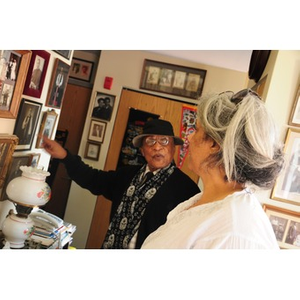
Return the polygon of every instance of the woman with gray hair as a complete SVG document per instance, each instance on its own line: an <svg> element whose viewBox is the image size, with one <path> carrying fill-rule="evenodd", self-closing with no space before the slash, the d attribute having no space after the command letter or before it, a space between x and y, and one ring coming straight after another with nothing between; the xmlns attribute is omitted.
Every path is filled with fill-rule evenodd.
<svg viewBox="0 0 300 300"><path fill-rule="evenodd" d="M255 190L259 188L266 189L272 188L284 162L282 146L278 139L275 123L265 107L264 103L256 93L251 90L246 89L235 94L231 92L210 95L200 98L198 109L198 117L196 130L189 138L189 167L201 178L203 185L203 191L177 206L167 217L167 222L150 235L145 241L142 248L173 248L230 249L279 249L278 244L270 222L255 194Z"/></svg>

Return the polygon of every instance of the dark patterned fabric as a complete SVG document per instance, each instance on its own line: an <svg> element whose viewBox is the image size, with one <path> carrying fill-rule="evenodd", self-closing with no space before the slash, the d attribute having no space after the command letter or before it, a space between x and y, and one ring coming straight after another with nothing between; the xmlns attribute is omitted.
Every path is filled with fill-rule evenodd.
<svg viewBox="0 0 300 300"><path fill-rule="evenodd" d="M127 190L124 192L122 200L109 226L103 246L106 249L124 249L128 248L128 245L134 235L137 231L139 227L141 219L145 211L147 205L158 190L174 171L176 165L172 164L153 175L150 171L144 176L141 175L145 172L145 166L136 174Z"/></svg>

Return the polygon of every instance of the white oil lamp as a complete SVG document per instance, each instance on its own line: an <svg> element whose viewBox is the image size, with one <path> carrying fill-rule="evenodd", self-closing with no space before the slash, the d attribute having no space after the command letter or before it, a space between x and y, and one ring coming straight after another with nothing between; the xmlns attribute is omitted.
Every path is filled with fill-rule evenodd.
<svg viewBox="0 0 300 300"><path fill-rule="evenodd" d="M46 177L50 175L50 173L36 168L25 166L21 166L22 175L13 179L8 185L6 191L10 201L16 205L17 214L11 212L3 222L2 231L6 240L12 249L19 249L24 248L26 239L33 233L33 229L34 223L29 216L33 208L45 205L50 200L51 194L51 190L49 186L46 182Z"/></svg>

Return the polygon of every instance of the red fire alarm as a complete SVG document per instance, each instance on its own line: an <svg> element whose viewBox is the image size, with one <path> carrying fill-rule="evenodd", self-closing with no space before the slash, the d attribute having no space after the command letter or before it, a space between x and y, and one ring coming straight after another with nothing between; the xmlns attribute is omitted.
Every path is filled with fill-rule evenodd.
<svg viewBox="0 0 300 300"><path fill-rule="evenodd" d="M112 77L105 77L104 86L105 89L109 89L110 90L112 85L113 79Z"/></svg>

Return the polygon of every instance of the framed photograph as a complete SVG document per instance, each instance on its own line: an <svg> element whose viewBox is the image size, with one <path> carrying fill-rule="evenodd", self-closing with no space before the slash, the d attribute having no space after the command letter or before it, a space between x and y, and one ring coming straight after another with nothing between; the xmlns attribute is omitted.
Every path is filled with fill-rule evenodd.
<svg viewBox="0 0 300 300"><path fill-rule="evenodd" d="M95 160L97 161L99 158L101 144L91 142L87 142L86 146L85 153L84 157L88 159Z"/></svg>
<svg viewBox="0 0 300 300"><path fill-rule="evenodd" d="M88 140L96 142L101 143L103 142L106 128L106 123L104 122L99 121L95 120L91 120L91 122L88 136Z"/></svg>
<svg viewBox="0 0 300 300"><path fill-rule="evenodd" d="M50 57L50 53L46 51L42 50L33 50L30 64L25 84L24 91L23 93L26 95L31 96L36 98L40 98L42 91L49 62Z"/></svg>
<svg viewBox="0 0 300 300"><path fill-rule="evenodd" d="M36 102L22 98L21 104L17 120L14 129L14 133L19 139L19 143L16 148L16 151L25 150L30 150L31 148L34 137L42 106L41 103Z"/></svg>
<svg viewBox="0 0 300 300"><path fill-rule="evenodd" d="M96 92L94 102L94 107L92 113L92 117L98 119L107 120L105 121L110 121L116 96L102 93L100 92Z"/></svg>
<svg viewBox="0 0 300 300"><path fill-rule="evenodd" d="M41 123L38 135L36 144L36 148L42 148L42 144L43 136L45 135L50 138L51 138L53 133L56 122L58 115L53 108L52 110L51 110L44 112Z"/></svg>
<svg viewBox="0 0 300 300"><path fill-rule="evenodd" d="M67 85L68 81L70 66L62 61L58 59L56 59L54 65L54 67L51 79L50 86L48 93L46 102L46 106L52 107L60 109L61 108L63 99Z"/></svg>
<svg viewBox="0 0 300 300"><path fill-rule="evenodd" d="M89 82L91 78L93 67L93 62L88 61L79 59L77 58L73 58L72 61L70 72L70 77L73 78Z"/></svg>
<svg viewBox="0 0 300 300"><path fill-rule="evenodd" d="M29 155L29 159L28 166L31 166L35 168L36 167L38 167L39 162L41 154L42 153L32 153L30 154Z"/></svg>
<svg viewBox="0 0 300 300"><path fill-rule="evenodd" d="M300 127L300 85L299 85L294 102L291 113L289 120L289 125L293 126Z"/></svg>
<svg viewBox="0 0 300 300"><path fill-rule="evenodd" d="M59 54L63 57L67 59L71 59L70 58L72 51L73 50L54 50L55 52Z"/></svg>
<svg viewBox="0 0 300 300"><path fill-rule="evenodd" d="M298 130L289 128L287 132L284 149L286 161L285 167L283 171L277 179L274 187L272 191L271 198L279 201L286 202L291 204L300 205L300 129Z"/></svg>
<svg viewBox="0 0 300 300"><path fill-rule="evenodd" d="M145 59L140 83L140 88L153 91L185 97L195 99L197 99L201 96L206 75L206 70L187 67L160 62L151 60Z"/></svg>
<svg viewBox="0 0 300 300"><path fill-rule="evenodd" d="M19 107L24 87L29 66L31 57L31 51L23 50L0 50L0 118L13 118L13 119L17 117Z"/></svg>
<svg viewBox="0 0 300 300"><path fill-rule="evenodd" d="M266 213L269 218L279 245L283 249L295 249L300 248L300 212L291 211L286 209L279 208L274 206L264 205L264 209Z"/></svg>
<svg viewBox="0 0 300 300"><path fill-rule="evenodd" d="M2 190L1 196L1 200L5 200L9 199L6 193L6 188L9 182L15 178L21 176L22 172L20 169L20 166L28 166L29 161L30 157L29 155L24 155L22 156L13 156L10 164L6 179L5 178L5 183Z"/></svg>
<svg viewBox="0 0 300 300"><path fill-rule="evenodd" d="M0 134L0 188L2 188L9 168L11 162L12 156L18 143L18 137L14 135L12 135Z"/></svg>

